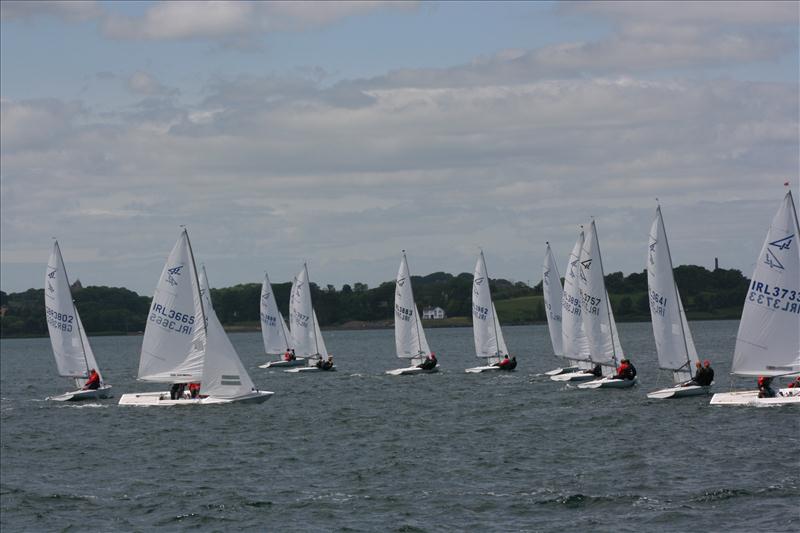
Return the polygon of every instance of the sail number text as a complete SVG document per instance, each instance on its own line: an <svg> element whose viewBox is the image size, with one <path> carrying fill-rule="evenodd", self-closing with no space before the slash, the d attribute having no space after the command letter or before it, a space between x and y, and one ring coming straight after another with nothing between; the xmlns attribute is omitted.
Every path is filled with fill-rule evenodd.
<svg viewBox="0 0 800 533"><path fill-rule="evenodd" d="M651 289L649 292L650 307L653 314L661 316L665 316L666 312L666 307L668 300L666 297L661 295L657 292Z"/></svg>
<svg viewBox="0 0 800 533"><path fill-rule="evenodd" d="M179 312L172 309L168 309L162 304L155 303L152 307L148 320L153 323L165 329L184 334L192 334L193 330L193 326L195 319L194 315Z"/></svg>
<svg viewBox="0 0 800 533"><path fill-rule="evenodd" d="M603 299L592 296L585 292L581 291L583 302L583 311L587 313L592 315L599 316L599 306Z"/></svg>
<svg viewBox="0 0 800 533"><path fill-rule="evenodd" d="M473 316L481 320L486 320L488 315L488 308L474 304L472 306Z"/></svg>
<svg viewBox="0 0 800 533"><path fill-rule="evenodd" d="M774 309L793 313L800 314L800 293L796 290L781 288L777 286L771 286L766 283L754 280L751 283L751 289L748 296L749 301Z"/></svg>
<svg viewBox="0 0 800 533"><path fill-rule="evenodd" d="M395 311L396 317L404 321L410 321L413 316L413 310L403 307L395 303Z"/></svg>
<svg viewBox="0 0 800 533"><path fill-rule="evenodd" d="M65 313L61 313L47 306L46 307L47 322L52 327L67 332L71 332L73 329L73 316Z"/></svg>

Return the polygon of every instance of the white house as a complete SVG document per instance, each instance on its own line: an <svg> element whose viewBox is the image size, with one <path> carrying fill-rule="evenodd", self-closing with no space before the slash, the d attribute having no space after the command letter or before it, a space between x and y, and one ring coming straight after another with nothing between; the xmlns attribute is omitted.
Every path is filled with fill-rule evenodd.
<svg viewBox="0 0 800 533"><path fill-rule="evenodd" d="M422 313L422 319L430 320L431 319L437 320L446 318L446 314L444 310L440 307L436 307L434 308L425 308Z"/></svg>

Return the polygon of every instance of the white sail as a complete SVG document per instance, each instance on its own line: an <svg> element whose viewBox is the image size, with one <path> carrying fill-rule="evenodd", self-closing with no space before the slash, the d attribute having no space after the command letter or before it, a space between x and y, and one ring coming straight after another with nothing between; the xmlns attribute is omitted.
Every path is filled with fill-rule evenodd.
<svg viewBox="0 0 800 533"><path fill-rule="evenodd" d="M488 275L482 250L475 267L473 282L472 307L473 329L476 353L477 357L486 358L488 363L498 362L506 350L501 351L500 343L505 343L498 337L499 325L496 319L494 307L492 303Z"/></svg>
<svg viewBox="0 0 800 533"><path fill-rule="evenodd" d="M661 210L659 205L649 233L649 244L646 263L648 284L649 302L653 328L660 368L673 370L673 378L676 384L690 379L698 357L688 326L680 297L674 278L671 256Z"/></svg>
<svg viewBox="0 0 800 533"><path fill-rule="evenodd" d="M260 304L260 318L262 335L265 353L270 354L282 354L291 348L289 337L289 333L282 315L279 310L270 281L266 272L264 278L262 285Z"/></svg>
<svg viewBox="0 0 800 533"><path fill-rule="evenodd" d="M565 272L564 285L562 297L562 345L563 355L569 359L588 363L591 359L588 342L584 330L582 318L581 296L579 284L580 274L580 256L584 241L584 233L582 229L570 254Z"/></svg>
<svg viewBox="0 0 800 533"><path fill-rule="evenodd" d="M315 311L312 311L314 324L314 329L315 341L317 348L317 353L322 359L326 359L329 355L322 335L317 317Z"/></svg>
<svg viewBox="0 0 800 533"><path fill-rule="evenodd" d="M395 301L395 336L397 356L401 358L423 358L429 355L430 351L415 303L412 288L409 270L405 253L403 253L396 280Z"/></svg>
<svg viewBox="0 0 800 533"><path fill-rule="evenodd" d="M218 398L232 398L248 394L255 389L253 383L223 328L213 308L205 267L201 267L199 285L202 296L207 323L204 361L200 394Z"/></svg>
<svg viewBox="0 0 800 533"><path fill-rule="evenodd" d="M205 333L202 322L203 310L197 284L198 280L191 254L187 231L183 230L169 256L162 272L152 300L142 345L138 375L141 380L159 382L196 382L201 381L205 348Z"/></svg>
<svg viewBox="0 0 800 533"><path fill-rule="evenodd" d="M792 195L789 190L773 219L762 247L745 301L736 341L732 369L732 373L743 376L772 376L800 372L800 255L798 244L799 232L796 210Z"/></svg>
<svg viewBox="0 0 800 533"><path fill-rule="evenodd" d="M582 317L592 361L607 366L616 366L624 356L619 341L613 316L604 282L604 275L595 222L592 221L588 235L584 242L580 257L580 279L579 283L582 305Z"/></svg>
<svg viewBox="0 0 800 533"><path fill-rule="evenodd" d="M59 374L66 377L87 378L90 369L99 370L72 298L70 287L59 245L56 240L49 258L45 279L45 306L49 335Z"/></svg>
<svg viewBox="0 0 800 533"><path fill-rule="evenodd" d="M562 300L563 294L561 282L556 263L549 242L547 245L543 267L543 275L542 282L543 286L544 304L546 312L549 332L554 354L558 356L563 356L562 323Z"/></svg>
<svg viewBox="0 0 800 533"><path fill-rule="evenodd" d="M290 328L297 357L315 357L323 354L325 349L313 309L307 269L305 263L303 268L293 280L290 297L289 316Z"/></svg>
<svg viewBox="0 0 800 533"><path fill-rule="evenodd" d="M496 308L493 302L492 304L493 317L497 339L498 353L498 357L501 358L509 354L504 338L497 313Z"/></svg>

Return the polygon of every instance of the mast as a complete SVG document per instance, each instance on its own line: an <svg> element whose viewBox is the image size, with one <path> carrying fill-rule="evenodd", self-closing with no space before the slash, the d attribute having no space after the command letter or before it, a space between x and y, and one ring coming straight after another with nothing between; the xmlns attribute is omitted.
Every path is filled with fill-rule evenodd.
<svg viewBox="0 0 800 533"><path fill-rule="evenodd" d="M604 271L602 260L602 256L595 221L591 220L594 227L594 233L597 244L598 259L600 264L601 278L603 281L603 288L605 295L608 317L609 315L609 334L610 332L615 368L619 362L617 358L616 350L616 346L614 342L614 329L610 323L612 315L609 296L605 286Z"/></svg>
<svg viewBox="0 0 800 533"><path fill-rule="evenodd" d="M675 302L677 307L679 320L681 329L681 333L684 345L686 357L686 366L691 378L691 360L689 354L688 345L684 325L683 314L685 314L680 303L680 298L677 286L674 277L674 267L671 257L671 253L661 210L659 203L657 206L657 212L659 220L659 223L665 245L669 262L670 272L672 275L673 286L675 294ZM677 370L673 369L673 373Z"/></svg>
<svg viewBox="0 0 800 533"><path fill-rule="evenodd" d="M69 284L69 279L66 271L66 267L57 240L55 240L55 245L63 271L67 286L70 293L70 300L73 310L74 315L76 318L76 325L80 324L80 322L77 318L78 314L71 292L71 288ZM81 335L80 327L78 325L78 337L80 340L81 349L83 354L84 363L86 368L85 373L88 378L89 368L88 360L86 356L86 352L83 340L83 335Z"/></svg>
<svg viewBox="0 0 800 533"><path fill-rule="evenodd" d="M200 304L201 315L203 331L204 331L206 337L205 342L207 344L208 331L207 328L207 320L202 295L200 288L199 277L193 252L188 233L184 225L183 234L186 236L192 267L195 283Z"/></svg>
<svg viewBox="0 0 800 533"><path fill-rule="evenodd" d="M411 282L411 276L408 264L406 255L405 250L402 250L403 261L405 264L406 269L405 269L408 274L409 291L414 308L413 310L416 315L419 312L417 307L415 301L413 294L413 288ZM422 353L421 346L421 342L420 321L418 316L415 316L415 329L417 336L417 344L420 348L418 351L418 355L427 355Z"/></svg>
<svg viewBox="0 0 800 533"><path fill-rule="evenodd" d="M496 311L493 302L491 298L491 294L489 282L488 270L486 264L484 255L482 249L480 251L481 260L483 264L484 271L486 275L486 286L490 296L490 302L492 302L492 307L493 323L495 335L495 341L496 349L495 356L499 358L500 356L499 343L498 324L499 320L496 316Z"/></svg>
<svg viewBox="0 0 800 533"><path fill-rule="evenodd" d="M319 350L318 340L316 330L317 332L317 324L318 326L316 315L313 306L313 301L311 306L312 316L312 320L314 324L313 332L314 336L316 355L321 357ZM309 301L311 301L311 287L310 278L308 274L307 263L304 262L304 268L306 275L308 294L309 292Z"/></svg>

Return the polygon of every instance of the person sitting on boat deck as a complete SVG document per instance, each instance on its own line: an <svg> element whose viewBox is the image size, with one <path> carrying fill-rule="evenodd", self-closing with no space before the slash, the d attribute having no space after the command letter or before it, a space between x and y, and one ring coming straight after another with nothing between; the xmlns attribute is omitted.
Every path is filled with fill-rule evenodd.
<svg viewBox="0 0 800 533"><path fill-rule="evenodd" d="M294 361L296 360L296 356L295 349L292 348L290 351L291 351L291 360Z"/></svg>
<svg viewBox="0 0 800 533"><path fill-rule="evenodd" d="M693 378L681 384L681 386L685 387L692 386L699 386L702 381L705 381L703 376L705 372L702 363L698 360L695 364L696 369L695 374Z"/></svg>
<svg viewBox="0 0 800 533"><path fill-rule="evenodd" d="M86 382L82 388L82 390L95 390L99 389L100 385L100 376L95 369L91 369L88 378Z"/></svg>
<svg viewBox="0 0 800 533"><path fill-rule="evenodd" d="M585 373L593 375L596 377L602 377L602 368L600 364L595 364L594 368L584 370Z"/></svg>
<svg viewBox="0 0 800 533"><path fill-rule="evenodd" d="M706 359L703 363L703 370L704 372L702 376L704 380L699 384L702 386L710 386L714 379L714 371L710 364L710 361Z"/></svg>
<svg viewBox="0 0 800 533"><path fill-rule="evenodd" d="M515 369L517 365L517 361L515 356L512 356L510 362L505 369L508 370L513 370Z"/></svg>
<svg viewBox="0 0 800 533"><path fill-rule="evenodd" d="M329 355L327 360L323 362L322 361L321 368L323 370L328 370L332 369L334 365L333 360L333 356Z"/></svg>
<svg viewBox="0 0 800 533"><path fill-rule="evenodd" d="M186 385L185 383L174 383L170 390L170 400L178 400L183 398L184 393Z"/></svg>
<svg viewBox="0 0 800 533"><path fill-rule="evenodd" d="M416 367L426 370L430 370L436 367L438 363L436 358L435 353L431 352L430 356L427 356L425 360Z"/></svg>
<svg viewBox="0 0 800 533"><path fill-rule="evenodd" d="M516 366L516 359L512 360L510 359L508 354L504 355L504 359L498 362L493 365L498 367L502 370L513 370Z"/></svg>
<svg viewBox="0 0 800 533"><path fill-rule="evenodd" d="M290 350L288 348L283 355L284 361L288 362L292 360L292 354Z"/></svg>
<svg viewBox="0 0 800 533"><path fill-rule="evenodd" d="M620 364L616 371L616 373L613 377L613 379L620 379L633 380L636 375L636 369L628 359L622 359Z"/></svg>
<svg viewBox="0 0 800 533"><path fill-rule="evenodd" d="M758 398L772 398L776 396L775 391L771 387L772 377L760 376L757 381L758 385Z"/></svg>
<svg viewBox="0 0 800 533"><path fill-rule="evenodd" d="M190 383L188 387L191 398L197 398L199 395L200 390L201 386L201 383L193 382L194 383Z"/></svg>

